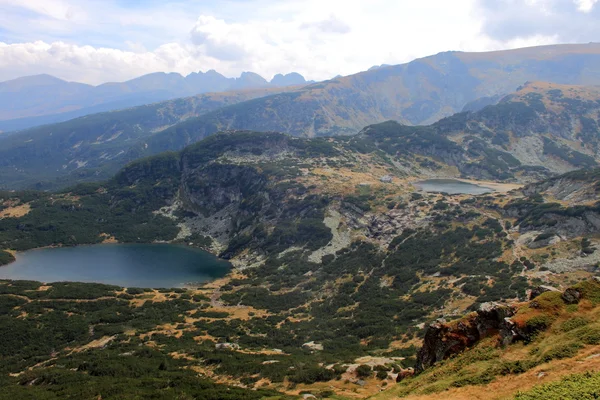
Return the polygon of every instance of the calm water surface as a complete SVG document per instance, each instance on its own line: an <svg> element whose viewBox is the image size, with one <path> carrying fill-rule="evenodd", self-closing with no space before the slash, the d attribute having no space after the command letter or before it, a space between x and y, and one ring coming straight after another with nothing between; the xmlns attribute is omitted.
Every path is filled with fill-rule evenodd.
<svg viewBox="0 0 600 400"><path fill-rule="evenodd" d="M420 189L427 192L444 192L450 194L471 194L475 195L493 192L494 190L490 188L466 182L450 179L432 179L416 182L413 184Z"/></svg>
<svg viewBox="0 0 600 400"><path fill-rule="evenodd" d="M65 281L94 282L118 285L128 287L180 287L190 283L204 282L223 277L231 268L229 263L201 250L166 244L103 244L96 245L32 250L18 254L15 262L0 268L0 279L23 279L47 282Z"/></svg>

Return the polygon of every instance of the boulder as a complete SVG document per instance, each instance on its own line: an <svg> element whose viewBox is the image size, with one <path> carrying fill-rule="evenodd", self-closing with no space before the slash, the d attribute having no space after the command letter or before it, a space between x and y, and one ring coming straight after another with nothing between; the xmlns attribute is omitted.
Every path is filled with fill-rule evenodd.
<svg viewBox="0 0 600 400"><path fill-rule="evenodd" d="M580 290L575 288L569 288L565 290L561 297L566 304L578 304L582 296L582 294Z"/></svg>
<svg viewBox="0 0 600 400"><path fill-rule="evenodd" d="M415 372L413 368L410 368L406 369L401 369L396 378L396 382L398 383L405 379L406 378L414 375Z"/></svg>
<svg viewBox="0 0 600 400"><path fill-rule="evenodd" d="M540 285L533 289L531 291L529 295L529 300L532 300L537 297L543 293L552 291L557 292L560 290L556 288L551 286Z"/></svg>
<svg viewBox="0 0 600 400"><path fill-rule="evenodd" d="M323 345L321 344L316 343L313 341L305 343L302 346L303 349L305 349L313 351L322 351L323 349Z"/></svg>
<svg viewBox="0 0 600 400"><path fill-rule="evenodd" d="M218 343L216 344L215 345L215 349L218 350L236 350L240 349L240 346L238 344L234 343Z"/></svg>

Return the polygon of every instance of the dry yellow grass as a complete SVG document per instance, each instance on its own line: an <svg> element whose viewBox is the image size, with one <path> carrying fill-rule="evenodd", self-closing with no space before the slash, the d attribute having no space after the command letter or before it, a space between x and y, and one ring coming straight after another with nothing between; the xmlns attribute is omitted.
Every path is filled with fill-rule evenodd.
<svg viewBox="0 0 600 400"><path fill-rule="evenodd" d="M26 204L21 204L9 207L1 211L0 212L0 218L18 218L28 214L31 210L29 203L24 203Z"/></svg>
<svg viewBox="0 0 600 400"><path fill-rule="evenodd" d="M593 357L600 353L600 346L594 346L584 350L576 357L570 359L553 361L539 366L519 375L511 375L496 378L493 382L486 385L452 388L442 392L424 395L410 395L402 398L408 400L437 400L441 398L445 400L505 400L512 399L517 392L527 390L536 385L556 381L567 375L592 371L600 371L600 357ZM372 398L379 400L398 399L399 397L391 390Z"/></svg>
<svg viewBox="0 0 600 400"><path fill-rule="evenodd" d="M80 347L74 349L72 352L80 352L85 351L90 349L101 348L105 346L110 342L115 339L115 336L104 336L104 337L92 341Z"/></svg>
<svg viewBox="0 0 600 400"><path fill-rule="evenodd" d="M118 242L115 237L106 233L101 233L99 236L103 239L102 242L102 243L107 244L114 243L118 243Z"/></svg>
<svg viewBox="0 0 600 400"><path fill-rule="evenodd" d="M167 300L167 294L158 292L159 291L155 290L154 291L143 294L142 295L130 300L130 304L137 307L141 307L146 301L159 302L163 302Z"/></svg>

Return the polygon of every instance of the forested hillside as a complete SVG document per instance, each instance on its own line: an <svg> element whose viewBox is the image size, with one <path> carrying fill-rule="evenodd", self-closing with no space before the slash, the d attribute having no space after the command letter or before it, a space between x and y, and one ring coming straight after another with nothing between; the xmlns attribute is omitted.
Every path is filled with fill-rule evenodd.
<svg viewBox="0 0 600 400"><path fill-rule="evenodd" d="M490 301L523 301L529 290L541 285L559 287L589 278L597 271L600 210L597 200L597 171L572 173L528 186L500 185L497 192L481 196L418 192L413 184L415 176L464 174L470 176L488 165L482 154L463 149L460 157L471 157L467 169L426 149L463 148L439 133L448 121L435 128L413 128L391 123L369 127L358 137L301 139L275 133L240 132L216 134L182 151L133 162L107 182L79 185L59 193L5 192L1 194L0 248L7 250L101 242L108 238L122 242L166 241L192 243L230 260L238 269L224 280L200 289L209 300L202 306L180 304L173 319L156 319L141 328L114 327L94 340L115 336L114 344L88 351L109 355L111 351L130 353L119 347L133 332L168 354L167 363L183 369L178 360L189 360L204 374L220 382L273 389L290 394L303 392L372 395L414 365L426 324L437 318L453 319ZM498 171L514 175L513 166L501 164ZM558 179L566 189L560 195L553 189ZM516 170L534 177L547 172ZM127 322L131 316L124 310L118 312ZM96 326L97 322L82 322L83 326ZM198 293L188 291L183 300Z"/></svg>

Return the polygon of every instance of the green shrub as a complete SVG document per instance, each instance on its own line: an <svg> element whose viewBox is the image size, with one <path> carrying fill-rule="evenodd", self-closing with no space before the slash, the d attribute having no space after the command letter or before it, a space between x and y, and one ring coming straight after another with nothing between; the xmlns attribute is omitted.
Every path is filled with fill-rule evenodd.
<svg viewBox="0 0 600 400"><path fill-rule="evenodd" d="M565 378L558 382L554 382L538 386L526 392L520 392L515 396L515 400L572 400L595 399L600 398L600 374L596 373L586 372L588 373L572 375Z"/></svg>
<svg viewBox="0 0 600 400"><path fill-rule="evenodd" d="M562 323L560 329L564 332L569 332L573 330L584 326L588 324L589 322L586 318L580 317L574 317Z"/></svg>
<svg viewBox="0 0 600 400"><path fill-rule="evenodd" d="M203 318L209 318L220 319L225 318L229 316L229 313L225 312L213 311L198 311L194 316L194 317Z"/></svg>
<svg viewBox="0 0 600 400"><path fill-rule="evenodd" d="M498 373L502 375L516 374L520 374L525 372L539 364L536 360L518 360L516 361L506 361L502 363L498 369Z"/></svg>
<svg viewBox="0 0 600 400"><path fill-rule="evenodd" d="M297 383L312 384L316 382L326 382L334 379L336 375L333 370L317 366L311 366L307 367L301 367L296 369L293 375L289 376L290 382Z"/></svg>
<svg viewBox="0 0 600 400"><path fill-rule="evenodd" d="M131 295L137 295L145 293L145 291L143 288L129 287L131 288L127 288L127 293Z"/></svg>
<svg viewBox="0 0 600 400"><path fill-rule="evenodd" d="M574 286L575 289L579 289L582 293L582 297L590 301L595 305L600 304L600 282L593 280L588 280L581 282Z"/></svg>
<svg viewBox="0 0 600 400"><path fill-rule="evenodd" d="M10 253L6 251L0 250L0 266L8 264L14 261L15 260L14 256Z"/></svg>
<svg viewBox="0 0 600 400"><path fill-rule="evenodd" d="M382 370L383 371L378 371L376 374L377 379L382 380L386 379L388 377L388 373L387 372Z"/></svg>
<svg viewBox="0 0 600 400"><path fill-rule="evenodd" d="M547 362L556 359L561 359L574 357L583 346L578 343L570 343L566 344L562 344L554 347L544 352L541 358L541 362Z"/></svg>
<svg viewBox="0 0 600 400"><path fill-rule="evenodd" d="M357 376L361 378L365 378L370 377L372 373L372 369L371 366L367 365L359 365L356 369Z"/></svg>
<svg viewBox="0 0 600 400"><path fill-rule="evenodd" d="M542 314L544 315L537 315L533 317L526 321L527 330L532 336L541 331L544 331L552 325L554 318L548 315Z"/></svg>
<svg viewBox="0 0 600 400"><path fill-rule="evenodd" d="M600 344L600 328L593 326L585 326L574 331L570 334L573 338L581 340L584 344L591 345L596 345Z"/></svg>

